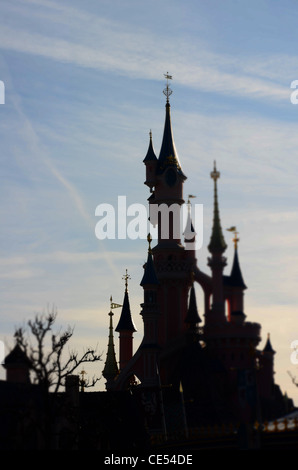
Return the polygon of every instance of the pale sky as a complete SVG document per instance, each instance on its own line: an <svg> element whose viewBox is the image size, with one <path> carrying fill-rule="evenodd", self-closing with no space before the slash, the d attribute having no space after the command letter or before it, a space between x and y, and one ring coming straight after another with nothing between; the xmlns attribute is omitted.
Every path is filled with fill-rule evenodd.
<svg viewBox="0 0 298 470"><path fill-rule="evenodd" d="M102 203L117 205L118 196L125 195L129 204L147 204L148 188L144 185L145 169L142 161L146 154L151 128L155 152L159 153L164 122L164 73L173 75L171 103L172 122L175 142L186 180L183 194L195 194L196 202L204 205L204 244L197 254L199 268L208 273L207 259L212 215L212 181L209 176L215 159L221 175L218 183L221 221L228 248L226 274L230 272L233 251L232 236L225 228L236 225L240 235L239 254L243 276L248 288L245 295L246 320L259 322L263 328L260 349L264 347L268 332L275 352L275 380L298 404L298 388L292 385L287 370L298 376L297 366L290 363L291 342L298 339L297 303L298 299L297 206L298 105L291 104L291 82L297 79L297 37L298 3L294 1L178 0L151 1L89 0L84 1L10 0L1 3L0 34L0 79L5 83L5 104L0 104L1 174L1 257L0 336L8 349L12 346L14 329L54 303L58 311L57 326L74 326L73 348L97 347L104 355L95 372L101 373L106 355L110 296L118 303L122 302L124 290L123 274L127 268L131 277L129 288L132 312L138 331L135 336L136 347L142 338L142 321L140 315L142 266L146 258L147 242L143 240L98 240L95 235L95 208ZM202 314L202 293L198 285L197 300ZM115 310L115 324L120 312ZM95 369L86 368L92 376Z"/></svg>

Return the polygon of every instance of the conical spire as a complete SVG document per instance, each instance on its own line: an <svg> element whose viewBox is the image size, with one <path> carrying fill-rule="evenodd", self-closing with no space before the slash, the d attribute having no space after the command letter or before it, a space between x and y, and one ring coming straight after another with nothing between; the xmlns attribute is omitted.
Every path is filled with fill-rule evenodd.
<svg viewBox="0 0 298 470"><path fill-rule="evenodd" d="M210 175L214 182L214 204L213 225L212 232L210 242L208 248L211 253L217 253L215 252L223 253L227 246L225 242L221 227L219 211L217 191L217 180L220 176L220 174L216 168L216 163L214 160L214 168Z"/></svg>
<svg viewBox="0 0 298 470"><path fill-rule="evenodd" d="M107 353L105 365L102 374L107 380L109 380L113 379L118 375L119 371L117 364L115 350L114 346L113 325L113 320L112 322L113 313L111 309L109 313L110 318L109 331L109 336Z"/></svg>
<svg viewBox="0 0 298 470"><path fill-rule="evenodd" d="M173 93L169 86L168 81L172 77L167 74L165 76L167 79L167 84L164 93L167 97L166 108L165 121L164 130L161 148L158 160L157 173L160 174L164 172L166 168L170 166L176 168L178 173L186 180L186 176L183 174L177 151L174 142L172 130L170 109L169 96Z"/></svg>
<svg viewBox="0 0 298 470"><path fill-rule="evenodd" d="M193 282L190 291L189 304L187 314L185 319L185 323L187 323L191 325L193 325L197 324L201 322L201 319L198 312L195 292L194 285Z"/></svg>
<svg viewBox="0 0 298 470"><path fill-rule="evenodd" d="M157 161L157 158L154 151L152 140L152 133L151 130L149 134L150 138L150 139L147 153L143 161L144 163L148 161Z"/></svg>
<svg viewBox="0 0 298 470"><path fill-rule="evenodd" d="M126 269L126 273L123 277L124 280L125 278L125 291L121 314L118 324L115 330L116 331L118 332L123 331L137 331L133 322L130 307L130 305L128 293L128 280L131 277L127 274L127 270Z"/></svg>
<svg viewBox="0 0 298 470"><path fill-rule="evenodd" d="M233 237L234 245L234 257L230 276L228 280L229 285L242 288L242 289L246 289L247 287L244 282L242 274L238 257L238 241L239 243L238 233L235 226L228 228L227 230L234 233L234 239Z"/></svg>
<svg viewBox="0 0 298 470"><path fill-rule="evenodd" d="M247 287L244 282L242 274L240 267L238 256L238 252L237 247L235 247L233 264L232 267L230 277L230 284L233 286L237 287L241 287L242 289L246 289Z"/></svg>
<svg viewBox="0 0 298 470"><path fill-rule="evenodd" d="M150 234L149 233L147 239L149 244L147 260L144 271L143 277L140 284L141 286L148 285L158 285L159 283L156 274L152 256L151 243L152 239Z"/></svg>
<svg viewBox="0 0 298 470"><path fill-rule="evenodd" d="M270 339L270 335L268 332L267 341L263 350L263 352L268 352L274 354L275 354L275 352L272 347Z"/></svg>
<svg viewBox="0 0 298 470"><path fill-rule="evenodd" d="M196 234L192 221L191 216L191 207L190 198L195 198L195 196L191 195L189 195L187 205L188 203L188 212L186 225L185 229L183 233L184 237L184 240L187 242L192 242L195 240Z"/></svg>

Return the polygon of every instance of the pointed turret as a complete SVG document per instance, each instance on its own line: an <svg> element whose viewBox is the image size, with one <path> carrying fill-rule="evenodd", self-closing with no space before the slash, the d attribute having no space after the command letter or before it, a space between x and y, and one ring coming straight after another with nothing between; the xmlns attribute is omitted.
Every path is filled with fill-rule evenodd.
<svg viewBox="0 0 298 470"><path fill-rule="evenodd" d="M275 354L275 352L272 347L270 339L270 335L268 332L267 340L265 346L263 350L263 353L269 353L273 355Z"/></svg>
<svg viewBox="0 0 298 470"><path fill-rule="evenodd" d="M244 289L248 288L247 287L244 282L242 274L238 257L238 241L239 243L238 232L236 231L236 227L232 227L227 231L233 231L234 233L234 256L233 263L229 280L229 285L237 287Z"/></svg>
<svg viewBox="0 0 298 470"><path fill-rule="evenodd" d="M195 241L196 233L193 224L191 216L191 207L190 198L194 198L196 196L190 195L188 197L188 203L187 201L188 209L187 220L185 229L183 233L184 237L184 241L187 243L192 243Z"/></svg>
<svg viewBox="0 0 298 470"><path fill-rule="evenodd" d="M238 256L238 251L236 246L234 254L234 257L230 278L231 285L238 287L241 287L242 289L246 289L247 287L244 282L240 267Z"/></svg>
<svg viewBox="0 0 298 470"><path fill-rule="evenodd" d="M160 174L164 172L168 167L172 167L176 168L178 174L184 179L187 179L183 172L181 166L176 148L173 136L171 121L169 97L172 93L168 83L168 79L173 78L167 74L165 75L167 79L167 83L164 93L167 97L166 106L165 122L162 143L157 165L157 173Z"/></svg>
<svg viewBox="0 0 298 470"><path fill-rule="evenodd" d="M147 153L143 161L144 163L148 162L152 162L157 161L157 158L154 151L152 139L152 131L150 131L149 136L150 137L148 149Z"/></svg>
<svg viewBox="0 0 298 470"><path fill-rule="evenodd" d="M268 399L272 399L274 392L274 374L275 376L274 367L274 359L275 351L273 350L270 338L270 334L268 332L267 340L264 348L260 356L260 367L262 370L262 381L261 385L263 398L264 397Z"/></svg>
<svg viewBox="0 0 298 470"><path fill-rule="evenodd" d="M114 346L113 323L113 319L112 321L113 313L111 309L109 313L110 318L109 331L109 336L107 353L105 365L102 374L107 381L106 384L106 388L108 389L111 381L112 381L116 378L119 373L118 365L117 364L115 350Z"/></svg>
<svg viewBox="0 0 298 470"><path fill-rule="evenodd" d="M188 257L193 260L194 264L196 261L195 262L196 254L196 234L193 223L191 215L191 207L190 198L195 198L195 196L189 194L187 203L188 207L188 211L186 225L185 229L183 233L184 237L185 248L187 251Z"/></svg>
<svg viewBox="0 0 298 470"><path fill-rule="evenodd" d="M124 368L133 355L133 334L136 330L132 317L130 307L128 292L128 280L130 277L127 273L126 269L126 273L123 277L125 280L125 288L124 299L121 313L119 321L115 331L119 332L119 354L120 372Z"/></svg>
<svg viewBox="0 0 298 470"><path fill-rule="evenodd" d="M223 270L226 265L226 258L222 256L227 246L224 239L221 227L219 212L217 192L217 180L220 176L220 174L217 170L215 160L214 163L214 168L210 175L214 182L214 204L213 225L210 243L209 243L208 248L212 256L208 260L208 264L212 271L212 297L213 295L211 316L206 316L206 323L210 321L217 323L222 323L226 321L225 314L225 303L223 289Z"/></svg>
<svg viewBox="0 0 298 470"><path fill-rule="evenodd" d="M201 322L201 319L198 312L196 300L195 289L193 283L190 290L189 303L187 314L185 319L185 323L189 324L190 328L196 325Z"/></svg>
<svg viewBox="0 0 298 470"><path fill-rule="evenodd" d="M115 330L116 331L120 333L122 331L129 331L133 332L137 331L134 324L131 313L130 306L128 291L128 279L130 278L126 269L126 273L124 277L125 281L125 290L124 297L121 314L120 317L118 324Z"/></svg>
<svg viewBox="0 0 298 470"><path fill-rule="evenodd" d="M225 276L224 281L229 293L228 296L229 300L229 304L228 319L233 321L242 322L245 320L244 307L244 290L247 288L244 282L240 266L238 255L238 245L239 239L237 230L235 226L228 228L227 230L234 233L234 239L233 237L234 247L234 257L232 266L230 276Z"/></svg>
<svg viewBox="0 0 298 470"><path fill-rule="evenodd" d="M152 188L155 186L156 182L156 171L157 161L158 161L154 151L152 140L152 133L150 130L150 138L148 150L146 155L143 161L146 166L146 180L144 184L146 184L150 189L152 192Z"/></svg>
<svg viewBox="0 0 298 470"><path fill-rule="evenodd" d="M214 182L214 206L213 221L213 225L211 237L210 242L208 248L211 253L223 253L227 248L222 231L220 220L217 190L217 180L220 176L220 172L217 171L216 167L216 163L214 160L214 168L210 175Z"/></svg>
<svg viewBox="0 0 298 470"><path fill-rule="evenodd" d="M151 243L152 239L150 235L150 233L147 238L149 245L148 253L147 257L147 261L144 267L144 272L143 277L140 284L142 287L150 285L159 285L159 281L158 281L154 265L152 256Z"/></svg>

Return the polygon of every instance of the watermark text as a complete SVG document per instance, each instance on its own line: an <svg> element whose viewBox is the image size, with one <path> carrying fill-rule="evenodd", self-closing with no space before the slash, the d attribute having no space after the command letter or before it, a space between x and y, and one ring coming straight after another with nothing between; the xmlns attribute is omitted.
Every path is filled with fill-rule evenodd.
<svg viewBox="0 0 298 470"><path fill-rule="evenodd" d="M95 210L95 216L99 217L99 221L96 223L95 230L96 237L101 240L106 239L128 239L132 240L141 239L146 239L149 231L153 240L160 238L163 240L172 239L180 239L181 231L185 241L185 248L188 250L195 250L200 249L203 245L203 204L195 204L191 207L191 213L189 212L190 208L177 203L169 204L149 204L149 214L147 209L143 204L135 203L128 205L126 196L118 196L117 207L107 203L103 203L98 205Z"/></svg>

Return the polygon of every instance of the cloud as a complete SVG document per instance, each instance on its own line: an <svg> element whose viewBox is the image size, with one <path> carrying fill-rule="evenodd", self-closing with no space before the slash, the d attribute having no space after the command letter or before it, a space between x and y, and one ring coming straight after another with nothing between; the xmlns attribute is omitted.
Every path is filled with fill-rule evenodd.
<svg viewBox="0 0 298 470"><path fill-rule="evenodd" d="M195 45L178 35L166 36L152 33L149 28L144 26L131 31L128 20L121 23L87 13L82 10L52 2L32 2L40 7L35 9L22 7L13 9L15 15L19 18L19 22L11 20L11 24L2 25L0 33L0 47L5 50L11 50L23 53L36 55L61 62L69 63L78 66L117 73L136 78L159 80L161 71L166 66L175 77L177 83L205 91L243 97L282 101L289 99L289 90L266 76L259 60L259 69L253 70L250 64L223 54L218 54L201 47L202 43L198 37ZM292 63L292 59L278 57L281 62ZM41 33L39 23L43 24L47 33ZM84 30L88 30L88 35L83 34ZM10 9L6 7L10 18Z"/></svg>

